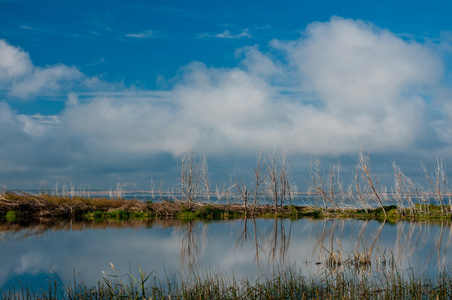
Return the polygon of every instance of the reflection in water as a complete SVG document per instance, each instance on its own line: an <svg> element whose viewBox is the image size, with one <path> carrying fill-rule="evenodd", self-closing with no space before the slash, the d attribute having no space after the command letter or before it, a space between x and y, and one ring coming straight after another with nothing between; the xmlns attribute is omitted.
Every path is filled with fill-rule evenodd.
<svg viewBox="0 0 452 300"><path fill-rule="evenodd" d="M203 230L200 229L201 225L201 222L193 221L188 221L178 226L177 229L182 234L180 250L181 264L181 269L186 269L193 270L193 267L197 265L199 258L200 250L199 246L201 246L201 250L203 249L206 241L207 235L207 225L206 223ZM201 230L203 233L202 235Z"/></svg>
<svg viewBox="0 0 452 300"><path fill-rule="evenodd" d="M314 223L309 221L267 220L268 223L274 223L270 231L268 226L263 226L263 231L259 230L258 221L244 219L243 224L243 230L238 232L234 250L239 253L247 244L254 245L254 258L259 274L265 260L266 271L272 270L276 267L289 266L297 261L318 266L314 271L324 271L323 267L335 272L338 266L351 265L359 271L371 271L372 265L378 272L382 268L400 266L419 268L419 271L433 273L435 269L440 272L451 266L451 259L448 255L452 239L452 224L436 224L405 222L400 222L394 225L384 222L348 220L325 220ZM307 239L312 247L312 255L303 261L292 258L287 255L294 251L290 246L291 240L305 239L299 236L299 230L304 231L309 228L310 237ZM295 222L297 230L296 236L292 238L292 227ZM252 232L249 233L248 222L253 222ZM298 226L300 222L305 223L305 229ZM331 261L336 258L336 262Z"/></svg>
<svg viewBox="0 0 452 300"><path fill-rule="evenodd" d="M26 281L51 275L50 267L64 280L70 280L74 273L87 284L96 284L102 270L107 270L111 261L122 274L139 266L143 269L152 270L161 275L204 270L212 268L236 277L258 278L261 274L275 272L287 267L297 267L306 275L314 275L320 272L336 272L346 267L347 263L355 267L358 272L370 272L370 269L383 268L395 262L403 270L413 267L430 276L435 276L437 272L450 267L452 259L449 255L452 237L452 224L435 224L408 222L393 224L356 220L324 220L246 219L245 220L202 222L195 221L181 222L176 220L79 222L75 223L56 222L49 224L33 224L27 227L16 224L0 224L0 264L2 268L0 275L0 288L15 282L16 278ZM366 264L366 258L372 263Z"/></svg>
<svg viewBox="0 0 452 300"><path fill-rule="evenodd" d="M265 231L259 230L256 219L249 220L245 219L243 222L243 228L241 231L237 231L237 240L235 244L234 251L238 252L243 251L244 246L247 246L249 242L254 248L254 259L258 271L260 274L260 268L262 264L262 260L266 262L265 266L273 268L286 265L286 258L290 243L290 238L292 227L292 223L293 222L281 219L267 220L273 223L273 225L269 231L267 227L263 228ZM248 222L252 222L252 232L249 232L248 227ZM288 230L286 231L285 223L288 223Z"/></svg>
<svg viewBox="0 0 452 300"><path fill-rule="evenodd" d="M134 228L137 229L146 227L149 228L153 226L158 226L163 228L167 228L179 225L182 223L178 220L127 220L123 221L111 220L91 221L93 220L77 221L51 220L47 220L44 222L26 222L28 223L12 222L0 223L0 237L3 242L8 238L20 239L24 239L35 236L36 237L42 236L46 231L80 231L92 229L98 229L102 230L109 229Z"/></svg>

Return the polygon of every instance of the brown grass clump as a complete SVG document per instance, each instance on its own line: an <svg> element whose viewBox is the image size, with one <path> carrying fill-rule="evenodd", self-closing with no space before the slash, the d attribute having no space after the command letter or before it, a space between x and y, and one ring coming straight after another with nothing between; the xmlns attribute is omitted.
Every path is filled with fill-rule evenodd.
<svg viewBox="0 0 452 300"><path fill-rule="evenodd" d="M310 214L310 209L305 207L283 206L276 213L271 205L254 205L252 210L243 204L216 204L193 202L190 207L185 201L171 201L165 200L158 202L145 202L135 199L128 200L121 198L91 198L79 196L57 196L44 194L36 195L23 192L13 192L7 191L0 194L0 216L4 216L8 213L13 213L22 220L57 219L63 219L80 220L86 218L89 214L93 218L117 215L121 214L120 219L138 218L151 219L209 219L219 219L242 218L295 216L300 213Z"/></svg>
<svg viewBox="0 0 452 300"><path fill-rule="evenodd" d="M42 195L34 195L23 192L12 192L8 191L0 194L0 214L4 215L9 211L19 212L22 218L36 218L71 217L76 218L81 216L86 213L96 211L122 210L134 212L135 211L143 211L146 204L138 200L127 200L120 198L115 199L99 198L90 198L77 196L73 197L64 196Z"/></svg>

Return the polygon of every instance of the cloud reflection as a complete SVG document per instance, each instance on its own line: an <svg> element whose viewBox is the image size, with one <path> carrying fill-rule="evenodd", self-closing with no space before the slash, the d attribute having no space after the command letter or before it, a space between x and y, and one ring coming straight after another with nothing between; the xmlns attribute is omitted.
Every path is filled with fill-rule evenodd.
<svg viewBox="0 0 452 300"><path fill-rule="evenodd" d="M267 220L259 219L210 222L195 222L161 221L151 222L137 221L126 223L107 222L95 223L58 223L46 228L35 226L27 228L2 224L2 241L0 245L2 271L0 275L0 287L17 279L40 278L44 275L51 275L53 271L64 280L72 280L73 272L88 285L96 284L102 271L109 272L111 261L120 274L136 273L139 265L142 269L153 270L162 278L169 274L187 275L194 270L219 270L229 276L255 278L263 274L275 272L287 266L296 266L307 276L325 271L326 250L331 251L341 250L344 256L357 251L370 251L375 258L387 249L404 271L412 266L433 276L441 269L452 264L447 254L450 247L452 232L451 225L400 222L395 225L373 221L343 220Z"/></svg>

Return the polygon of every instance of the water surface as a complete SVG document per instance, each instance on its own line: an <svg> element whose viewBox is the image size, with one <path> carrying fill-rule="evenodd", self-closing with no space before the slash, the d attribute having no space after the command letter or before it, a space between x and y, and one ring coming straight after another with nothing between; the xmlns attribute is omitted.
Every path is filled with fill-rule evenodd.
<svg viewBox="0 0 452 300"><path fill-rule="evenodd" d="M30 284L35 288L45 285L49 276L57 277L64 281L82 281L88 285L95 285L104 271L108 274L116 273L110 268L110 261L119 275L137 272L138 267L156 272L162 278L175 274L183 275L194 269L202 273L213 272L223 272L229 276L255 278L263 274L276 272L286 267L294 267L308 276L325 272L325 261L329 252L341 250L344 257L354 252L371 251L373 257L392 257L402 271L413 269L433 277L444 268L451 269L452 256L450 250L452 230L450 224L434 224L402 222L392 224L373 221L347 220L278 220L258 219L253 220L215 221L206 223L202 221L180 222L175 220L167 221L82 222L74 223L61 222L52 224L24 226L11 223L1 225L0 258L0 287L5 288L14 284Z"/></svg>

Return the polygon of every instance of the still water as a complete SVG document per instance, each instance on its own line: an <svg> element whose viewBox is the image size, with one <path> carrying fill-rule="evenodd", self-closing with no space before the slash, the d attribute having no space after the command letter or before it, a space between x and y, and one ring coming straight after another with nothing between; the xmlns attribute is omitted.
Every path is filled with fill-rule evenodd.
<svg viewBox="0 0 452 300"><path fill-rule="evenodd" d="M71 282L75 279L88 285L96 285L104 271L108 274L115 274L110 267L110 261L119 275L137 272L139 266L144 270L153 271L162 278L176 274L183 275L194 268L203 273L223 273L230 277L251 279L289 267L295 268L309 277L326 271L325 263L328 252L340 250L344 257L356 251L371 251L374 258L384 256L395 261L402 271L411 270L434 277L441 269L451 270L452 264L451 240L452 232L451 224L435 224L400 222L396 224L383 223L375 221L345 220L278 220L258 219L251 220L217 221L210 222L196 221L191 222L167 221L144 221L60 223L41 225L21 226L17 224L1 224L0 254L0 288L5 289L12 285L27 284L35 288L45 287L49 276L56 276L63 281Z"/></svg>

